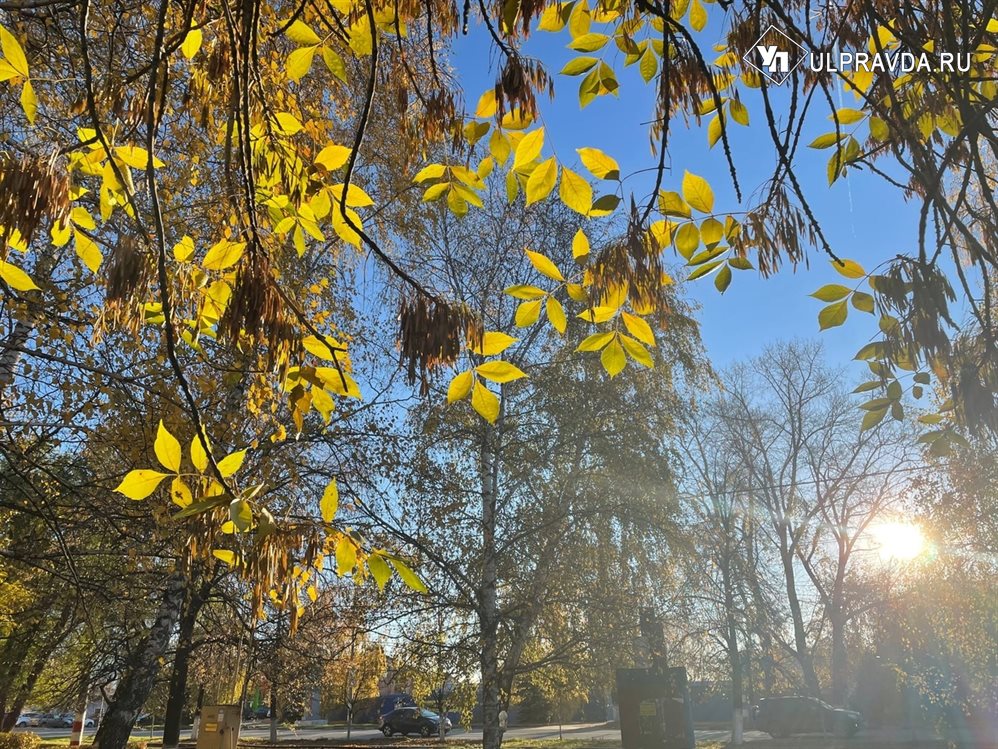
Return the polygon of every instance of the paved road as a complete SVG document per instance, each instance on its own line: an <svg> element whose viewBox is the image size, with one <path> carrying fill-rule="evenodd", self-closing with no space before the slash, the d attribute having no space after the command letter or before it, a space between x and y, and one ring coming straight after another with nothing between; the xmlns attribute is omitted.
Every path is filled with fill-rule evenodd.
<svg viewBox="0 0 998 749"><path fill-rule="evenodd" d="M562 727L562 735L567 739L620 740L619 729L606 727L601 724L573 724ZM304 728L297 730L279 728L278 739L289 739L298 738L307 740L324 739L346 739L346 728ZM548 726L512 727L504 735L509 738L530 739L556 739L559 735L558 725ZM251 738L269 738L269 726L253 723L243 727L240 736ZM727 740L730 732L722 730L696 730L697 741ZM358 728L351 731L351 740L363 741L382 737L378 730L370 728ZM32 730L44 738L60 738L70 736L67 729L38 728L21 730ZM450 736L462 739L482 739L482 730L467 731L459 729L451 732ZM137 727L132 736L136 739L161 737L161 729L151 731ZM745 735L747 741L769 738L767 734L749 730ZM189 738L189 731L184 731L183 738ZM94 729L89 729L87 734L92 734Z"/></svg>

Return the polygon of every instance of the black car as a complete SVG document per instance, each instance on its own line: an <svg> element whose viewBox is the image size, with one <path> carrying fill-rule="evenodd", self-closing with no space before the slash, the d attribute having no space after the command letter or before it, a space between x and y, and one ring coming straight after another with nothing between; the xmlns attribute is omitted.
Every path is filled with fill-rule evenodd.
<svg viewBox="0 0 998 749"><path fill-rule="evenodd" d="M416 707L403 707L394 710L380 717L381 730L385 737L389 737L396 733L406 736L411 733L417 733L424 737L428 737L439 733L441 718L436 713ZM445 717L442 722L445 733L451 729L452 725L449 719Z"/></svg>
<svg viewBox="0 0 998 749"><path fill-rule="evenodd" d="M795 734L812 733L832 733L837 736L852 737L859 729L863 723L862 713L831 706L819 699L801 696L762 699L752 709L755 727L777 738L784 738Z"/></svg>

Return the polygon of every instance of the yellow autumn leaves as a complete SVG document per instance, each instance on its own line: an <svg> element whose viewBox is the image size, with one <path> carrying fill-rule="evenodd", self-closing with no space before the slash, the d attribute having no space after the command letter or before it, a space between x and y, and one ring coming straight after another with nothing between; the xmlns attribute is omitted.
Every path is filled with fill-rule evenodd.
<svg viewBox="0 0 998 749"><path fill-rule="evenodd" d="M193 493L185 478L204 478L209 464L208 456L200 439L196 436L192 439L189 451L190 461L196 472L182 473L183 452L180 442L160 421L153 447L157 460L168 473L151 469L136 469L127 473L115 490L132 500L144 500L154 493L164 479L173 476L170 491L171 500L182 508L188 507L193 499ZM246 454L244 449L232 453L218 461L218 470L223 478L228 478L237 472L242 465ZM211 497L222 494L221 486L211 479L205 493Z"/></svg>
<svg viewBox="0 0 998 749"><path fill-rule="evenodd" d="M22 81L20 100L22 108L29 123L34 124L37 108L37 99L31 82L28 64L24 51L17 39L7 29L0 25L0 51L4 56L0 60L0 82L10 82L12 86Z"/></svg>

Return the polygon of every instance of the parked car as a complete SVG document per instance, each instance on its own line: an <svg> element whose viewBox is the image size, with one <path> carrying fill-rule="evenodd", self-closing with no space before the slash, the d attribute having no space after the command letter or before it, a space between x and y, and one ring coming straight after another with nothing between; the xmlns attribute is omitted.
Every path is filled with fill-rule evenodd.
<svg viewBox="0 0 998 749"><path fill-rule="evenodd" d="M859 730L863 722L862 714L855 711L833 707L816 698L800 696L761 699L752 709L752 715L757 729L768 733L775 738L784 738L795 734L812 733L830 733L842 737L851 737Z"/></svg>
<svg viewBox="0 0 998 749"><path fill-rule="evenodd" d="M148 713L144 713L139 715L136 719L135 724L141 726L147 726L152 725L154 718L152 714Z"/></svg>
<svg viewBox="0 0 998 749"><path fill-rule="evenodd" d="M51 713L45 713L39 720L38 725L42 727L57 728L71 728L73 724L73 718L69 717L65 714Z"/></svg>
<svg viewBox="0 0 998 749"><path fill-rule="evenodd" d="M385 737L391 737L395 732L406 736L411 733L417 733L425 737L439 734L441 717L430 711L416 707L403 707L394 710L381 717L380 722L381 730ZM452 726L451 720L445 717L442 722L445 733L451 730Z"/></svg>
<svg viewBox="0 0 998 749"><path fill-rule="evenodd" d="M23 712L18 718L15 724L16 727L35 727L39 725L42 714L35 712Z"/></svg>

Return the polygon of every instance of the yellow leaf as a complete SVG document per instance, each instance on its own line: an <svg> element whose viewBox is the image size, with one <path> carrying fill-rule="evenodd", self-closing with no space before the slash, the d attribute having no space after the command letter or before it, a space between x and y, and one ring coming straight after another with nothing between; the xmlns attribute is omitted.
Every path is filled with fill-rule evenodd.
<svg viewBox="0 0 998 749"><path fill-rule="evenodd" d="M583 312L579 313L578 317L592 323L600 323L608 321L614 317L619 307L611 306L596 306L592 308L584 310Z"/></svg>
<svg viewBox="0 0 998 749"><path fill-rule="evenodd" d="M527 376L524 372L514 365L508 362L502 361L490 361L476 367L475 370L481 376L494 382L503 383L509 382Z"/></svg>
<svg viewBox="0 0 998 749"><path fill-rule="evenodd" d="M444 176L447 169L445 165L437 163L433 163L426 166L419 171L413 178L413 183L420 183L432 179L438 179Z"/></svg>
<svg viewBox="0 0 998 749"><path fill-rule="evenodd" d="M503 292L515 298L528 300L541 298L547 294L544 290L536 286L520 284L508 287Z"/></svg>
<svg viewBox="0 0 998 749"><path fill-rule="evenodd" d="M203 33L201 29L197 28L193 28L187 33L181 46L181 51L185 58L190 59L194 57L201 48L203 40Z"/></svg>
<svg viewBox="0 0 998 749"><path fill-rule="evenodd" d="M474 410L490 423L495 423L499 413L499 401L497 397L483 385L480 381L476 380L474 384L471 403Z"/></svg>
<svg viewBox="0 0 998 749"><path fill-rule="evenodd" d="M614 338L602 351L600 359L604 368L612 378L621 372L626 365L626 358L624 350L616 335Z"/></svg>
<svg viewBox="0 0 998 749"><path fill-rule="evenodd" d="M484 333L481 345L476 347L474 346L470 347L473 352L485 356L495 355L500 353L518 340L518 339L511 336L505 333L496 331L490 331Z"/></svg>
<svg viewBox="0 0 998 749"><path fill-rule="evenodd" d="M573 257L577 260L586 256L590 253L590 244L587 237L581 228L580 228L573 237L572 248Z"/></svg>
<svg viewBox="0 0 998 749"><path fill-rule="evenodd" d="M552 191L557 180L558 168L555 158L551 157L540 164L534 169L527 181L525 193L527 206L545 199Z"/></svg>
<svg viewBox="0 0 998 749"><path fill-rule="evenodd" d="M296 82L300 81L310 71L317 47L311 46L300 47L289 54L285 64L285 71L289 80Z"/></svg>
<svg viewBox="0 0 998 749"><path fill-rule="evenodd" d="M749 114L745 105L738 99L731 99L729 105L729 112L733 120L739 124L745 126L749 126Z"/></svg>
<svg viewBox="0 0 998 749"><path fill-rule="evenodd" d="M583 215L588 215L591 208L593 195L591 187L587 181L571 170L563 167L561 181L559 188L559 194L563 202L570 208Z"/></svg>
<svg viewBox="0 0 998 749"><path fill-rule="evenodd" d="M307 595L311 602L315 603L318 597L317 591L314 585L309 585L306 590Z"/></svg>
<svg viewBox="0 0 998 749"><path fill-rule="evenodd" d="M323 388L317 387L313 387L310 392L312 397L312 406L321 416L324 422L328 425L335 405L330 395Z"/></svg>
<svg viewBox="0 0 998 749"><path fill-rule="evenodd" d="M322 518L325 523L331 523L337 511L339 498L338 490L338 486L335 478L332 478L327 485L320 500L319 505L320 513Z"/></svg>
<svg viewBox="0 0 998 749"><path fill-rule="evenodd" d="M293 41L300 45L316 45L320 44L322 40L314 30L302 21L297 20L286 30L286 35Z"/></svg>
<svg viewBox="0 0 998 749"><path fill-rule="evenodd" d="M564 277L554 263L547 257L541 253L529 250L525 250L527 256L534 268L543 275L556 281L563 281Z"/></svg>
<svg viewBox="0 0 998 749"><path fill-rule="evenodd" d="M0 49L6 58L8 63L21 77L29 78L29 69L25 55L21 46L15 37L1 25L0 27Z"/></svg>
<svg viewBox="0 0 998 749"><path fill-rule="evenodd" d="M705 179L686 170L682 184L682 190L685 201L692 207L705 213L711 213L713 209L714 197L711 187Z"/></svg>
<svg viewBox="0 0 998 749"><path fill-rule="evenodd" d="M321 150L315 159L314 163L321 166L330 171L333 171L343 166L349 158L352 149L345 146L334 144L330 144Z"/></svg>
<svg viewBox="0 0 998 749"><path fill-rule="evenodd" d="M0 260L0 278L8 285L15 290L22 291L37 290L39 288L26 273L17 267L5 261Z"/></svg>
<svg viewBox="0 0 998 749"><path fill-rule="evenodd" d="M595 176L600 179L613 180L618 180L620 176L619 165L613 158L596 148L585 147L576 149L585 167Z"/></svg>
<svg viewBox="0 0 998 749"><path fill-rule="evenodd" d="M81 259L91 272L96 273L99 269L102 263L103 257L96 243L90 238L80 231L74 232L75 244L75 249L78 256Z"/></svg>
<svg viewBox="0 0 998 749"><path fill-rule="evenodd" d="M192 440L190 450L190 455L192 463L199 472L204 472L208 465L208 458L199 438L196 435Z"/></svg>
<svg viewBox="0 0 998 749"><path fill-rule="evenodd" d="M22 108L29 123L34 124L37 108L37 99L30 80L26 80L22 88L20 100Z"/></svg>
<svg viewBox="0 0 998 749"><path fill-rule="evenodd" d="M336 361L337 355L342 359L345 355L344 351L337 351L343 347L336 340L328 336L324 336L324 341L313 335L309 335L302 339L303 348L317 357L327 361Z"/></svg>
<svg viewBox="0 0 998 749"><path fill-rule="evenodd" d="M630 334L642 342L650 346L656 346L653 332L649 324L642 318L625 312L622 312L622 318L626 328Z"/></svg>
<svg viewBox="0 0 998 749"><path fill-rule="evenodd" d="M706 10L699 0L692 0L689 17L690 25L695 31L700 32L705 28L708 19Z"/></svg>
<svg viewBox="0 0 998 749"><path fill-rule="evenodd" d="M538 319L541 307L541 299L530 301L525 301L520 304L516 310L514 323L518 327L528 327L534 324Z"/></svg>
<svg viewBox="0 0 998 749"><path fill-rule="evenodd" d="M195 250L194 241L190 236L184 235L178 243L174 246L173 251L175 259L179 262L184 262L188 261L193 257Z"/></svg>
<svg viewBox="0 0 998 749"><path fill-rule="evenodd" d="M485 119L493 117L497 111L497 102L494 89L489 89L483 93L479 99L477 104L475 117Z"/></svg>
<svg viewBox="0 0 998 749"><path fill-rule="evenodd" d="M373 199L362 189L354 184L350 184L347 190L346 197L346 205L353 207L366 207L374 204ZM335 204L339 204L343 193L344 184L338 184L328 188Z"/></svg>
<svg viewBox="0 0 998 749"><path fill-rule="evenodd" d="M159 462L168 470L174 473L179 473L182 455L180 443L168 430L160 419L157 434L154 444L154 451Z"/></svg>
<svg viewBox="0 0 998 749"><path fill-rule="evenodd" d="M648 350L638 341L626 335L621 335L619 339L624 349L629 356L643 366L650 368L654 368L654 362Z"/></svg>
<svg viewBox="0 0 998 749"><path fill-rule="evenodd" d="M359 249L361 246L361 236L348 221L360 229L364 228L358 214L350 208L346 208L344 213L340 208L339 204L335 204L331 214L331 222L334 230L341 239Z"/></svg>
<svg viewBox="0 0 998 749"><path fill-rule="evenodd" d="M245 458L246 450L241 450L232 453L221 460L218 464L219 471L223 477L229 477L239 470Z"/></svg>
<svg viewBox="0 0 998 749"><path fill-rule="evenodd" d="M223 239L218 242L208 251L202 264L205 270L222 270L231 266L238 262L242 256L246 246L244 242L231 242L227 239Z"/></svg>
<svg viewBox="0 0 998 749"><path fill-rule="evenodd" d="M677 192L671 191L661 191L659 195L658 208L664 215L685 218L691 217L691 211L689 206Z"/></svg>
<svg viewBox="0 0 998 749"><path fill-rule="evenodd" d="M170 493L171 499L175 503L182 508L186 507L191 504L193 498L191 490L179 475L172 480Z"/></svg>
<svg viewBox="0 0 998 749"><path fill-rule="evenodd" d="M341 577L352 571L357 565L357 547L352 538L344 534L340 536L340 540L336 542L336 574Z"/></svg>
<svg viewBox="0 0 998 749"><path fill-rule="evenodd" d="M137 500L145 499L154 492L162 480L168 475L157 471L145 469L131 470L116 488L115 491L124 495L130 499Z"/></svg>
<svg viewBox="0 0 998 749"><path fill-rule="evenodd" d="M448 388L447 397L447 401L451 403L465 398L471 391L474 379L471 371L465 371L455 376L451 381Z"/></svg>
<svg viewBox="0 0 998 749"><path fill-rule="evenodd" d="M288 112L278 112L275 116L277 121L278 129L284 134L290 136L295 134L302 130L302 124L298 119Z"/></svg>
<svg viewBox="0 0 998 749"><path fill-rule="evenodd" d="M564 309L560 302L554 296L549 296L546 302L546 311L548 319L551 324L560 334L564 334L567 326L567 321Z"/></svg>
<svg viewBox="0 0 998 749"><path fill-rule="evenodd" d="M865 277L866 273L862 266L856 262L851 260L842 260L841 264L833 259L831 263L833 267L838 273L847 278L853 279L857 279Z"/></svg>
<svg viewBox="0 0 998 749"><path fill-rule="evenodd" d="M543 146L544 138L544 128L542 127L526 134L517 146L514 156L513 170L518 170L532 162L539 157Z"/></svg>
<svg viewBox="0 0 998 749"><path fill-rule="evenodd" d="M378 586L379 590L383 590L385 585L391 576L391 571L383 557L379 554L371 554L366 560L369 571L374 578Z"/></svg>
<svg viewBox="0 0 998 749"><path fill-rule="evenodd" d="M232 550L216 549L211 552L213 556L229 566L233 566L235 563L235 554Z"/></svg>
<svg viewBox="0 0 998 749"><path fill-rule="evenodd" d="M133 168L145 170L148 164L148 152L143 148L135 146L119 146L114 149L116 156L124 163ZM164 162L154 156L152 165L156 168L160 168L164 166Z"/></svg>
<svg viewBox="0 0 998 749"><path fill-rule="evenodd" d="M579 352L598 351L607 345L616 335L613 331L607 332L593 334L584 339L579 345L575 351Z"/></svg>
<svg viewBox="0 0 998 749"><path fill-rule="evenodd" d="M407 587L419 593L427 593L427 587L419 577L403 562L396 558L392 558L392 563L401 578Z"/></svg>
<svg viewBox="0 0 998 749"><path fill-rule="evenodd" d="M675 243L677 251L685 258L689 260L700 243L700 237L699 230L694 223L689 222L682 225L675 234Z"/></svg>

